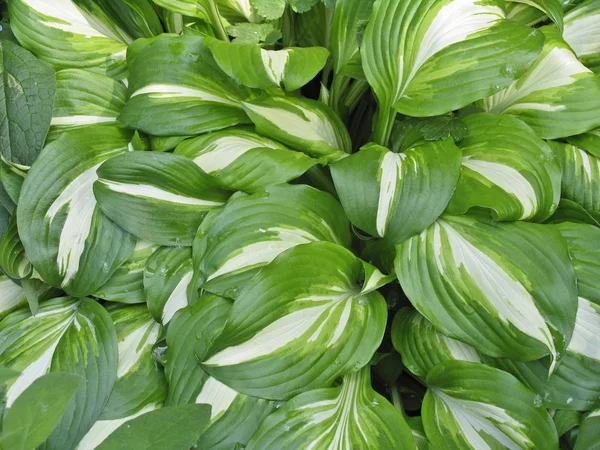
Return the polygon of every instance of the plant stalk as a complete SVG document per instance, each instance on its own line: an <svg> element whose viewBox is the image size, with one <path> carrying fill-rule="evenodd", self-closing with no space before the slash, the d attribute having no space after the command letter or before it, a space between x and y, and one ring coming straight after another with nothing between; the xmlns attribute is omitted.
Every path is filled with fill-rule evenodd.
<svg viewBox="0 0 600 450"><path fill-rule="evenodd" d="M216 33L218 38L227 42L230 42L229 36L226 31L224 26L216 4L214 0L207 0L208 7L208 18Z"/></svg>

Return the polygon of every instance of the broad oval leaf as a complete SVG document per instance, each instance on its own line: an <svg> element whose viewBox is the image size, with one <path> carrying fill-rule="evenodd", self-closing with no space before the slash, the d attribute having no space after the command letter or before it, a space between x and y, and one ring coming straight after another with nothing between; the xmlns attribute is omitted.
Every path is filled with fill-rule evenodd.
<svg viewBox="0 0 600 450"><path fill-rule="evenodd" d="M279 50L266 50L257 44L243 44L226 42L218 39L207 37L204 41L221 69L239 83L247 87L265 89L271 87L281 87L290 92L299 89L315 77L324 67L329 56L328 50L322 47L289 47Z"/></svg>
<svg viewBox="0 0 600 450"><path fill-rule="evenodd" d="M577 308L577 292L575 274L564 239L550 226L520 222L497 223L477 217L444 215L422 233L397 247L396 272L402 288L413 305L442 333L471 345L478 351L488 355L528 361L550 354L553 359L552 369L568 344L573 330Z"/></svg>
<svg viewBox="0 0 600 450"><path fill-rule="evenodd" d="M112 79L104 75L81 69L67 69L56 72L56 92L53 109L50 133L48 139L53 140L60 136L61 131L93 125L108 125L119 126L117 119L126 101L127 89L123 83Z"/></svg>
<svg viewBox="0 0 600 450"><path fill-rule="evenodd" d="M119 119L126 125L156 136L175 136L194 135L228 127L241 123L250 123L239 102L249 94L225 74L215 63L209 50L203 45L201 36L177 36L165 34L154 39L143 48L131 63L131 73L129 79L129 98Z"/></svg>
<svg viewBox="0 0 600 450"><path fill-rule="evenodd" d="M600 19L600 1L596 0L588 0L581 3L567 13L564 19L564 27L563 38L573 50L581 62L597 74L600 74L600 27L597 26Z"/></svg>
<svg viewBox="0 0 600 450"><path fill-rule="evenodd" d="M462 164L461 175L455 192L448 206L447 212L456 215L463 214L472 208L489 208L495 221L527 220L542 222L554 213L559 201L561 181L560 170L551 150L543 140L537 137L530 127L516 118L485 113L466 116L462 121L467 128L467 135L457 143L462 152Z"/></svg>
<svg viewBox="0 0 600 450"><path fill-rule="evenodd" d="M44 148L24 181L21 193L17 221L19 233L26 252L34 267L48 284L61 288L71 295L82 296L93 293L104 284L121 264L127 260L135 247L135 237L121 229L102 212L95 201L92 187L97 178L96 170L106 160L128 150L130 133L114 127L96 126L74 131L64 135Z"/></svg>
<svg viewBox="0 0 600 450"><path fill-rule="evenodd" d="M270 262L283 251L300 244L319 241L331 241L346 247L350 246L351 237L348 222L340 205L332 196L309 186L278 185L269 187L264 191L252 195L236 194L224 208L210 213L199 228L193 247L194 269L194 287L201 287L210 292L235 298L240 288L265 265Z"/></svg>
<svg viewBox="0 0 600 450"><path fill-rule="evenodd" d="M143 272L143 281L148 309L156 321L163 324L167 324L176 312L188 305L187 291L193 276L192 263L192 252L190 248L162 247L155 252L148 260Z"/></svg>
<svg viewBox="0 0 600 450"><path fill-rule="evenodd" d="M23 48L9 41L0 40L0 73L2 77L2 82L0 88L0 115L2 119L0 123L0 147L2 156L11 162L29 166L33 163L43 146L49 129L56 83L54 70L45 63L38 60L29 52Z"/></svg>
<svg viewBox="0 0 600 450"><path fill-rule="evenodd" d="M392 107L403 114L422 117L443 114L466 105L507 86L521 75L533 62L541 50L543 37L540 33L515 22L506 20L501 2L495 0L483 2L472 0L396 0L388 1L378 0L375 5L361 45L361 55L366 76L378 99L381 109L380 114L387 114ZM374 135L379 136L380 132L376 130Z"/></svg>
<svg viewBox="0 0 600 450"><path fill-rule="evenodd" d="M549 143L560 164L562 174L561 193L563 198L576 202L582 207L587 210L600 211L600 161L597 156L574 145L553 141Z"/></svg>
<svg viewBox="0 0 600 450"><path fill-rule="evenodd" d="M78 299L63 297L42 302L37 314L33 315L26 309L15 311L0 321L0 364L21 371L19 377L8 385L7 406L12 405L17 397L37 379L49 371L74 373L83 377L84 381L78 388L64 415L41 449L74 448L100 415L110 396L117 374L117 340L114 326L109 314L96 302L88 298Z"/></svg>
<svg viewBox="0 0 600 450"><path fill-rule="evenodd" d="M277 142L259 135L246 128L239 127L211 133L187 140L176 146L175 153L184 155L190 158L205 172L216 177L228 188L247 192L255 192L268 186L289 181L300 176L311 167L318 163L318 160L310 158L301 152L291 150Z"/></svg>
<svg viewBox="0 0 600 450"><path fill-rule="evenodd" d="M514 115L530 125L539 136L545 139L555 139L585 132L600 125L600 78L579 62L556 28L552 27L541 28L546 38L543 49L539 57L524 75L505 89L483 100L481 105L489 112Z"/></svg>
<svg viewBox="0 0 600 450"><path fill-rule="evenodd" d="M198 358L202 358L211 342L222 332L232 302L213 295L204 295L194 303L178 311L173 318L167 334L167 342L169 349L169 358L165 367L166 373L169 380L169 390L168 405L187 403L203 403L211 405L211 423L197 443L198 448L204 450L229 450L237 443L246 444L266 416L273 409L269 401L244 395L237 392L208 375L198 363Z"/></svg>
<svg viewBox="0 0 600 450"><path fill-rule="evenodd" d="M405 306L397 312L392 325L391 336L394 347L401 355L403 364L414 374L420 377L425 377L432 368L439 363L452 360L458 360L476 362L481 362L481 358L472 346L446 336L435 329L431 323L417 311Z"/></svg>
<svg viewBox="0 0 600 450"><path fill-rule="evenodd" d="M143 303L146 299L143 282L144 269L150 256L160 247L150 242L139 239L138 240L132 254L112 275L105 284L98 289L93 295L100 298L114 302L124 303L128 304Z"/></svg>
<svg viewBox="0 0 600 450"><path fill-rule="evenodd" d="M329 161L333 161L343 158L351 149L350 137L345 126L337 114L330 108L319 101L298 97L270 96L264 95L254 100L243 102L244 109L256 127L258 133L280 141L294 149L301 151L312 157L319 158L324 158Z"/></svg>
<svg viewBox="0 0 600 450"><path fill-rule="evenodd" d="M101 209L107 216L124 229L141 238L157 244L171 246L190 245L199 225L208 211L224 204L230 194L222 189L216 181L205 173L192 161L184 156L168 153L146 152L129 152L110 159L98 167L97 178L93 185L93 192Z"/></svg>
<svg viewBox="0 0 600 450"><path fill-rule="evenodd" d="M384 275L339 245L328 242L316 242L295 247L281 254L249 281L239 294L229 314L225 328L203 359L202 367L217 380L244 394L271 399L288 399L301 392L316 388L329 387L336 378L366 365L381 342L388 312L385 301L378 292L373 292Z"/></svg>
<svg viewBox="0 0 600 450"><path fill-rule="evenodd" d="M402 153L394 153L382 146L371 144L364 147L357 153L335 163L331 167L333 179L342 204L346 213L354 225L374 236L381 237L394 244L399 244L429 226L445 209L458 181L460 170L460 152L450 138L443 141L419 143Z"/></svg>
<svg viewBox="0 0 600 450"><path fill-rule="evenodd" d="M428 373L427 380L428 390L423 403L423 422L427 436L435 449L512 449L516 450L529 448L558 449L558 437L553 421L541 404L541 399L530 391L511 375L499 370L477 363L461 361L447 361L436 366Z"/></svg>
<svg viewBox="0 0 600 450"><path fill-rule="evenodd" d="M126 74L126 46L134 40L117 26L84 13L73 0L56 0L51 2L35 0L11 0L9 8L12 29L20 43L42 60L52 65L55 69L76 68L86 69L105 74L115 78L124 78Z"/></svg>
<svg viewBox="0 0 600 450"><path fill-rule="evenodd" d="M245 448L249 450L260 450L270 448L297 450L309 448L313 450L362 448L381 449L416 449L410 429L401 413L385 398L373 390L370 381L370 366L344 376L342 385L334 388L318 389L300 394L289 401L279 410L269 415Z"/></svg>

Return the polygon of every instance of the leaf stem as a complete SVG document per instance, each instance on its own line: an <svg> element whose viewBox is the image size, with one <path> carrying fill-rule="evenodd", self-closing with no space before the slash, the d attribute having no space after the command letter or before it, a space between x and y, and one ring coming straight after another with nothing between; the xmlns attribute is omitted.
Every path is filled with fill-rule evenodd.
<svg viewBox="0 0 600 450"><path fill-rule="evenodd" d="M330 100L329 105L335 110L343 117L344 115L340 108L342 105L340 100L345 93L351 81L352 80L348 77L338 74L334 74L333 79L330 90Z"/></svg>
<svg viewBox="0 0 600 450"><path fill-rule="evenodd" d="M369 88L369 84L363 80L355 80L354 82L347 91L344 101L344 105L348 108L350 114L355 110L359 102L363 96Z"/></svg>
<svg viewBox="0 0 600 450"><path fill-rule="evenodd" d="M392 403L395 408L406 418L406 414L403 407L400 393L396 383L393 383L391 387L391 391Z"/></svg>
<svg viewBox="0 0 600 450"><path fill-rule="evenodd" d="M375 142L383 146L387 146L389 141L397 113L395 109L386 105L381 105L376 115L374 130L374 138Z"/></svg>
<svg viewBox="0 0 600 450"><path fill-rule="evenodd" d="M218 38L227 42L231 41L230 40L224 26L216 4L214 0L207 0L208 7L208 18L211 24L216 32Z"/></svg>

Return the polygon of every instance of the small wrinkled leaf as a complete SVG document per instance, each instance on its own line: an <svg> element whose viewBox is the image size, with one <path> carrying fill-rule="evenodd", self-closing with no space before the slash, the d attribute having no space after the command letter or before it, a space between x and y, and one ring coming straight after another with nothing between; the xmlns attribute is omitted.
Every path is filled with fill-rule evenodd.
<svg viewBox="0 0 600 450"><path fill-rule="evenodd" d="M273 24L269 23L239 23L229 27L227 30L229 35L235 38L231 41L236 44L260 44L266 46L274 45L282 36L280 30L275 28Z"/></svg>

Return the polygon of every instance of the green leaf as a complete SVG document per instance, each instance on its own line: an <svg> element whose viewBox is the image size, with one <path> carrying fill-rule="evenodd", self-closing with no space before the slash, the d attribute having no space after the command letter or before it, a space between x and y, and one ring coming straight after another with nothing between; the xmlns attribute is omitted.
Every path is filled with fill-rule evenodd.
<svg viewBox="0 0 600 450"><path fill-rule="evenodd" d="M3 367L0 366L0 385L1 385L15 378L19 375L19 372L14 370Z"/></svg>
<svg viewBox="0 0 600 450"><path fill-rule="evenodd" d="M343 158L351 149L350 137L346 128L337 114L330 108L319 101L298 97L270 96L266 94L254 100L243 102L244 109L254 123L259 134L278 140L294 149L299 150L315 158L325 158L330 162Z"/></svg>
<svg viewBox="0 0 600 450"><path fill-rule="evenodd" d="M267 46L274 45L282 36L280 30L275 28L273 24L269 23L238 23L227 28L227 30L229 35L234 37L232 42L236 44L259 44Z"/></svg>
<svg viewBox="0 0 600 450"><path fill-rule="evenodd" d="M157 136L151 136L149 137L151 148L152 150L160 152L169 151L174 149L181 143L191 136L169 136L165 137Z"/></svg>
<svg viewBox="0 0 600 450"><path fill-rule="evenodd" d="M581 418L581 414L576 411L559 409L554 413L553 418L555 424L557 429L557 433L559 437L563 436L567 432L575 427L579 425Z"/></svg>
<svg viewBox="0 0 600 450"><path fill-rule="evenodd" d="M147 299L148 309L156 321L166 325L177 311L188 305L187 289L193 277L192 262L192 252L190 248L162 247L155 252L149 259L143 273L143 281Z"/></svg>
<svg viewBox="0 0 600 450"><path fill-rule="evenodd" d="M11 42L2 40L0 44L0 74L3 81L0 92L0 145L2 156L12 162L29 166L33 163L43 146L50 125L53 101L56 85L54 70L45 63L38 60L29 52L23 48Z"/></svg>
<svg viewBox="0 0 600 450"><path fill-rule="evenodd" d="M385 116L390 114L392 108L403 114L420 117L444 114L498 91L520 77L535 60L542 47L543 34L504 18L503 2L494 0L483 2L472 0L400 0L384 1L378 0L375 5L361 45L361 55L366 76L376 95L381 109L375 136L383 138L388 132Z"/></svg>
<svg viewBox="0 0 600 450"><path fill-rule="evenodd" d="M93 194L92 185L97 178L96 169L106 160L127 150L131 133L117 128L105 126L94 126L67 133L44 148L24 182L20 198L17 222L19 234L28 257L36 270L48 284L61 288L71 295L80 296L91 294L101 287L132 253L135 245L135 237L121 229L104 214L97 205Z"/></svg>
<svg viewBox="0 0 600 450"><path fill-rule="evenodd" d="M463 214L474 208L485 208L491 210L492 218L497 221L527 220L542 222L554 213L560 198L561 181L560 170L551 150L542 139L538 138L530 127L516 118L486 113L468 115L462 120L467 128L467 136L458 143L462 153L462 166L460 180L447 209L448 213L458 215Z"/></svg>
<svg viewBox="0 0 600 450"><path fill-rule="evenodd" d="M268 20L279 19L283 14L288 0L250 0L251 5L255 9L258 14Z"/></svg>
<svg viewBox="0 0 600 450"><path fill-rule="evenodd" d="M414 374L420 377L425 377L432 368L439 363L452 360L456 360L476 362L482 362L475 348L444 335L435 329L431 323L417 311L405 306L397 312L392 325L391 334L394 347L401 355L403 364Z"/></svg>
<svg viewBox="0 0 600 450"><path fill-rule="evenodd" d="M240 292L230 312L223 332L215 341L202 361L203 368L219 381L244 394L270 399L288 399L299 393L317 388L330 387L335 379L367 364L381 342L388 312L385 301L378 292L374 292L383 275L357 258L352 253L340 246L329 242L314 242L297 246L282 253L250 280Z"/></svg>
<svg viewBox="0 0 600 450"><path fill-rule="evenodd" d="M581 3L567 13L564 18L564 27L563 38L569 45L582 63L598 75L600 72L600 31L597 24L600 19L600 1L596 0L588 0Z"/></svg>
<svg viewBox="0 0 600 450"><path fill-rule="evenodd" d="M43 443L58 423L83 379L78 375L66 373L52 373L43 376L34 381L17 399L5 414L3 425L3 437L0 441L0 445L4 448L10 448L16 450L21 449L25 450L34 448Z"/></svg>
<svg viewBox="0 0 600 450"><path fill-rule="evenodd" d="M536 7L532 6L529 4L523 3L519 0L509 0L506 4L506 17L509 19L528 26L533 27L547 20L548 18L546 14Z"/></svg>
<svg viewBox="0 0 600 450"><path fill-rule="evenodd" d="M417 310L445 335L469 344L482 354L528 361L550 354L553 361L550 373L554 370L572 335L577 309L577 290L575 276L565 241L556 230L549 226L521 222L496 223L484 218L444 215L423 232L397 247L396 274L406 295Z"/></svg>
<svg viewBox="0 0 600 450"><path fill-rule="evenodd" d="M175 246L190 245L199 225L209 210L224 205L230 194L222 189L216 181L205 173L191 160L183 156L170 153L144 152L129 152L110 159L98 167L97 172L98 179L93 183L93 191L100 207L105 214L118 225L138 237L160 245Z"/></svg>
<svg viewBox="0 0 600 450"><path fill-rule="evenodd" d="M7 276L3 274L0 274L0 318L4 317L8 313L23 306L27 303L25 293L21 286L17 284Z"/></svg>
<svg viewBox="0 0 600 450"><path fill-rule="evenodd" d="M546 223L560 223L565 222L586 223L600 228L600 213L598 212L585 210L582 206L572 201L564 199L561 199L558 207L555 213Z"/></svg>
<svg viewBox="0 0 600 450"><path fill-rule="evenodd" d="M15 213L11 218L7 229L0 241L0 269L11 278L16 279L28 278L32 274L33 268L26 254L18 233L17 224L17 218Z"/></svg>
<svg viewBox="0 0 600 450"><path fill-rule="evenodd" d="M278 185L269 187L265 191L250 195L236 194L224 208L210 213L200 227L193 246L194 270L194 279L192 286L199 287L210 292L236 299L239 289L263 267L284 251L297 245L318 241L328 241L337 243L348 248L351 240L348 222L339 203L330 195L309 186Z"/></svg>
<svg viewBox="0 0 600 450"><path fill-rule="evenodd" d="M329 56L328 50L322 47L310 47L306 48L290 47L280 50L266 50L257 44L247 44L231 43L216 39L207 37L204 41L221 69L240 84L252 88L284 87L289 92L299 89L315 77L324 67Z"/></svg>
<svg viewBox="0 0 600 450"><path fill-rule="evenodd" d="M530 125L539 136L545 139L555 139L569 136L587 131L600 125L600 78L579 62L556 28L552 27L541 28L546 38L542 53L525 74L506 89L482 101L483 108L490 112L513 115Z"/></svg>
<svg viewBox="0 0 600 450"><path fill-rule="evenodd" d="M8 206L4 200L0 200L3 205L13 213L14 206L18 203L23 182L27 174L28 167L8 162L3 156L0 155L0 182L6 194L13 203L13 208L8 208Z"/></svg>
<svg viewBox="0 0 600 450"><path fill-rule="evenodd" d="M339 448L408 449L416 449L409 427L401 413L382 396L374 391L370 383L370 369L368 366L344 377L342 385L337 387L310 391L294 397L279 410L268 416L246 447L247 450L258 450L270 448L284 448L289 450Z"/></svg>
<svg viewBox="0 0 600 450"><path fill-rule="evenodd" d="M117 119L126 101L127 89L123 83L112 79L104 75L80 69L67 69L56 72L56 92L52 117L51 127L48 140L56 140L64 130L77 129L92 125L102 125L119 126Z"/></svg>
<svg viewBox="0 0 600 450"><path fill-rule="evenodd" d="M567 142L580 148L590 153L596 157L600 159L600 128L598 128L582 134L566 138Z"/></svg>
<svg viewBox="0 0 600 450"><path fill-rule="evenodd" d="M131 450L150 450L158 448L165 450L180 450L192 447L208 424L210 413L210 407L206 405L190 404L185 404L158 409L144 414L129 421L122 425L97 447L97 450L120 450L124 448Z"/></svg>
<svg viewBox="0 0 600 450"><path fill-rule="evenodd" d="M139 239L133 252L127 261L124 262L113 274L104 285L94 292L94 296L111 301L130 304L135 303L141 303L146 301L146 295L144 291L143 278L143 272L149 258L159 247L158 245Z"/></svg>
<svg viewBox="0 0 600 450"><path fill-rule="evenodd" d="M143 48L131 63L129 82L129 98L119 119L126 125L156 136L195 135L224 128L249 121L239 102L247 97L248 91L222 72L215 62L209 49L204 46L202 37L194 36L177 36L164 34L154 39Z"/></svg>
<svg viewBox="0 0 600 450"><path fill-rule="evenodd" d="M427 377L427 384L429 388L423 403L423 422L425 430L433 448L440 449L474 449L489 448L500 449L509 448L514 449L529 448L558 449L558 436L551 418L541 404L540 399L509 374L481 364L462 361L449 361L432 368Z"/></svg>
<svg viewBox="0 0 600 450"><path fill-rule="evenodd" d="M450 138L444 141L419 143L405 152L395 154L384 147L374 144L368 144L357 153L331 165L333 179L342 204L347 215L355 226L374 236L385 238L389 243L398 244L427 228L445 209L458 181L460 170L460 152Z"/></svg>
<svg viewBox="0 0 600 450"><path fill-rule="evenodd" d="M186 156L194 161L203 171L219 179L223 185L233 190L239 190L252 193L271 185L286 182L299 177L311 167L318 163L318 160L310 158L300 152L293 151L277 142L259 135L246 128L239 127L211 133L187 140L178 145L174 152Z"/></svg>
<svg viewBox="0 0 600 450"><path fill-rule="evenodd" d="M180 14L184 16L197 17L195 18L205 19L208 17L207 4L206 0L152 0L155 4L172 12Z"/></svg>
<svg viewBox="0 0 600 450"><path fill-rule="evenodd" d="M563 29L563 8L561 0L510 0L511 2L520 3L524 5L530 6L535 8L542 12L556 24L558 28L562 31Z"/></svg>
<svg viewBox="0 0 600 450"><path fill-rule="evenodd" d="M106 18L91 16L85 13L71 0L64 0L59 3L29 0L11 0L9 6L11 27L19 42L43 61L51 65L57 70L68 68L77 68L86 69L120 79L126 77L126 68L125 53L128 45L134 39Z"/></svg>
<svg viewBox="0 0 600 450"><path fill-rule="evenodd" d="M598 427L600 424L600 409L597 408L586 416L582 421L574 450L598 450L600 447L600 442L598 438Z"/></svg>

